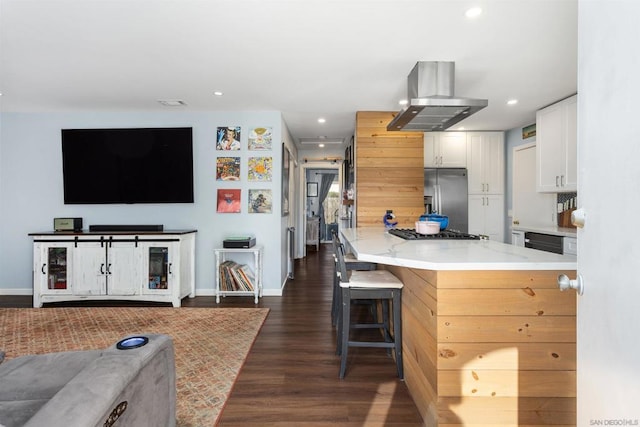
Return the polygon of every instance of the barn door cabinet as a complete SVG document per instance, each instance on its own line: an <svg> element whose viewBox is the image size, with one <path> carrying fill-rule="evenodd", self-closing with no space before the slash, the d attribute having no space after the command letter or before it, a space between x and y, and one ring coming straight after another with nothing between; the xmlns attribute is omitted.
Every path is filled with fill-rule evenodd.
<svg viewBox="0 0 640 427"><path fill-rule="evenodd" d="M182 298L195 296L194 267L195 231L167 231L160 234L108 234L84 233L71 234L51 233L33 233L34 251L33 277L34 295L34 307L41 307L43 303L76 300L139 300L171 303L178 308Z"/></svg>
<svg viewBox="0 0 640 427"><path fill-rule="evenodd" d="M537 170L537 191L557 193L562 192L577 192L577 94L538 111L536 115Z"/></svg>

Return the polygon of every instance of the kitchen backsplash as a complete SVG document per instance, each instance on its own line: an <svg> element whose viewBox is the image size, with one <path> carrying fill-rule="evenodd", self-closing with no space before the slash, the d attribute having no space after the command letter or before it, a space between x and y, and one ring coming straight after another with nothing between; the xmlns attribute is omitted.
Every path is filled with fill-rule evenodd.
<svg viewBox="0 0 640 427"><path fill-rule="evenodd" d="M576 198L577 200L577 193L575 192L571 193L557 193L557 203L563 203L573 198Z"/></svg>
<svg viewBox="0 0 640 427"><path fill-rule="evenodd" d="M558 215L558 226L563 227L576 228L571 223L571 213L577 206L577 193L576 192L572 193L557 193Z"/></svg>

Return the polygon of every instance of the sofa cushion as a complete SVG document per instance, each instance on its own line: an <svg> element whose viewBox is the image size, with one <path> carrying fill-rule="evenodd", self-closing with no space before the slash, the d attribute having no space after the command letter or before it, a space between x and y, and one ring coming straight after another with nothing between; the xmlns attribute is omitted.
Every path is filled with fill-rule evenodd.
<svg viewBox="0 0 640 427"><path fill-rule="evenodd" d="M103 350L66 352L37 355L29 355L6 361L0 367L0 424L7 427L24 425L30 418L89 363L95 360L102 354Z"/></svg>

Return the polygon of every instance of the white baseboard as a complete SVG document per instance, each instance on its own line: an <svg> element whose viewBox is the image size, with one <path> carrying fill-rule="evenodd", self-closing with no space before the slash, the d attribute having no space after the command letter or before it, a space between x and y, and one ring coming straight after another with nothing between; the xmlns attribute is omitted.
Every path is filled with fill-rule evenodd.
<svg viewBox="0 0 640 427"><path fill-rule="evenodd" d="M0 295L21 295L19 296L33 295L33 289L31 288L0 288Z"/></svg>
<svg viewBox="0 0 640 427"><path fill-rule="evenodd" d="M282 296L283 292L283 289L263 289L263 291L262 295L265 296ZM196 297L203 296L215 296L215 290L209 289L205 289L201 290L197 289L195 293Z"/></svg>
<svg viewBox="0 0 640 427"><path fill-rule="evenodd" d="M30 288L24 289L26 288L0 288L0 295L4 295L29 296L33 295L33 290ZM282 296L283 293L283 289L263 289L263 296ZM195 296L215 296L215 290L209 289L201 289L203 290L196 289Z"/></svg>

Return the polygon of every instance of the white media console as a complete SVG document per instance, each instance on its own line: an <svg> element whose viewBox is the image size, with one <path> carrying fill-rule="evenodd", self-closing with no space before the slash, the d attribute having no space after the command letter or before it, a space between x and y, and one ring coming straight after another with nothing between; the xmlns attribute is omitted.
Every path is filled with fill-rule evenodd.
<svg viewBox="0 0 640 427"><path fill-rule="evenodd" d="M33 267L34 307L42 307L43 303L62 301L95 300L135 300L171 303L175 307L180 307L182 298L195 296L195 230L172 230L168 231L57 232L29 233L33 240Z"/></svg>

